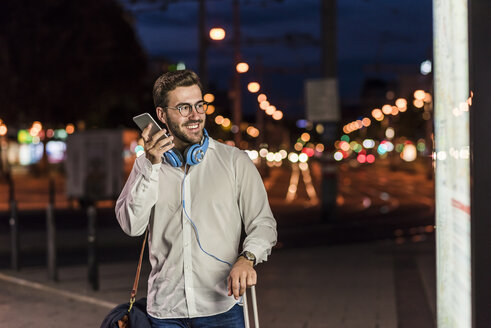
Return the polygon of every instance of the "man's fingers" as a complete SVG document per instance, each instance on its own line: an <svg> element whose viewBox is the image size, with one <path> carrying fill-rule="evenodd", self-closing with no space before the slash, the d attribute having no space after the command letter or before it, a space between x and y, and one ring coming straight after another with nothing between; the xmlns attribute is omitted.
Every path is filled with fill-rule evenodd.
<svg viewBox="0 0 491 328"><path fill-rule="evenodd" d="M247 287L255 286L257 283L257 276L254 271L247 276Z"/></svg>
<svg viewBox="0 0 491 328"><path fill-rule="evenodd" d="M231 296L232 294L232 286L230 274L227 279L227 284L228 296Z"/></svg>
<svg viewBox="0 0 491 328"><path fill-rule="evenodd" d="M167 130L163 129L151 136L146 139L144 137L145 147L148 150L154 148L159 141L161 141L160 138L163 137ZM142 136L143 138L143 133Z"/></svg>
<svg viewBox="0 0 491 328"><path fill-rule="evenodd" d="M245 292L247 287L247 274L244 272L240 279L240 286L239 295L237 296L242 296ZM237 298L239 297L235 297Z"/></svg>
<svg viewBox="0 0 491 328"><path fill-rule="evenodd" d="M163 129L159 131L152 136L153 139L155 140L159 140L165 135L167 131L166 129Z"/></svg>
<svg viewBox="0 0 491 328"><path fill-rule="evenodd" d="M145 143L146 142L147 142L149 138L149 134L151 130L152 124L153 123L149 123L146 128L142 131L142 137Z"/></svg>
<svg viewBox="0 0 491 328"><path fill-rule="evenodd" d="M238 299L240 295L240 281L238 277L234 278L233 277L232 284L232 291L235 298Z"/></svg>
<svg viewBox="0 0 491 328"><path fill-rule="evenodd" d="M170 149L174 146L173 141L173 136L169 136L169 137L162 139L157 142L154 147L160 150L166 148L166 150L162 152L162 153Z"/></svg>

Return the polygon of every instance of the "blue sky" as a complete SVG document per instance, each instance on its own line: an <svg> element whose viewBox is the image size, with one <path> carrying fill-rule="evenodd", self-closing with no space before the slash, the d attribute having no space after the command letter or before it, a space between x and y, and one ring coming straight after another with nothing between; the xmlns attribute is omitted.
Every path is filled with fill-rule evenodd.
<svg viewBox="0 0 491 328"><path fill-rule="evenodd" d="M432 23L431 0L338 0L337 16L338 56L338 75L343 103L358 104L363 81L368 77L378 77L372 73L367 73L366 67L385 64L413 66L416 73L420 63L431 56L432 38ZM169 4L166 10L155 9L155 4L138 3L137 8L146 10L133 10L137 34L145 50L151 55L162 55L174 61L184 61L189 68L197 70L198 40L197 32L198 8L197 1L184 0ZM263 73L261 83L274 102L285 106L285 111L297 116L303 116L303 83L306 78L319 77L320 51L317 46L306 44L294 47L283 44L261 46L242 44L242 58L251 65L251 71L243 77L244 84L257 77L258 59L262 62L266 73L277 67L309 68L309 72L294 74ZM281 37L289 33L303 33L311 35L316 39L320 39L320 0L241 0L241 32L243 38ZM226 88L230 81L233 67L231 46L224 43L210 46L208 52L209 80L221 88ZM222 26L229 32L225 41L231 42L232 32L232 0L208 0L207 5L207 27ZM253 105L246 97L254 98L244 92L246 107ZM390 73L384 77L394 77Z"/></svg>

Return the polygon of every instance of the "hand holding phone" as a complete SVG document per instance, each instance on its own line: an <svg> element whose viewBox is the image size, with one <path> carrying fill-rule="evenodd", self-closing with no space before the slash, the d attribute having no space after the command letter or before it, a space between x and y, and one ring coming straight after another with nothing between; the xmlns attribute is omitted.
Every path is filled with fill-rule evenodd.
<svg viewBox="0 0 491 328"><path fill-rule="evenodd" d="M151 116L150 114L146 113L133 117L133 119L140 128L142 131L142 136L144 143L144 148L146 156L153 164L161 163L164 152L171 150L174 146L173 140L173 136L168 136L166 129L162 130L160 127Z"/></svg>

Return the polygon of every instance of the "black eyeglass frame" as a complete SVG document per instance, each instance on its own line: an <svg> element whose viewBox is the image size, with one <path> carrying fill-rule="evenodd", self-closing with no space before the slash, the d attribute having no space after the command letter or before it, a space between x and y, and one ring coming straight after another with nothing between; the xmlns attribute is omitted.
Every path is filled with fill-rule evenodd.
<svg viewBox="0 0 491 328"><path fill-rule="evenodd" d="M164 107L167 108L174 109L179 111L180 115L183 117L188 117L192 114L192 110L195 109L198 114L202 114L205 113L209 104L208 102L201 100L203 101L199 101L193 105L189 103L181 103L179 104L175 107ZM188 109L189 112L188 115L183 115L182 110L183 110L182 106L189 106ZM200 111L197 106L200 106L198 105L202 105L202 110Z"/></svg>

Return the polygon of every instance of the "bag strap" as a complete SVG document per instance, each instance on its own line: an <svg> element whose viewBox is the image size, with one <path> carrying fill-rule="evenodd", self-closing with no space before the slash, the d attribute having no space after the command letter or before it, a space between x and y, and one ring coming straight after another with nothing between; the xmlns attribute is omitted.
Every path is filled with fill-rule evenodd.
<svg viewBox="0 0 491 328"><path fill-rule="evenodd" d="M130 305L128 311L129 313L135 301L135 299L137 292L139 281L143 256L147 239L147 238L149 227L147 227L141 250L138 264L134 282L130 297Z"/></svg>

